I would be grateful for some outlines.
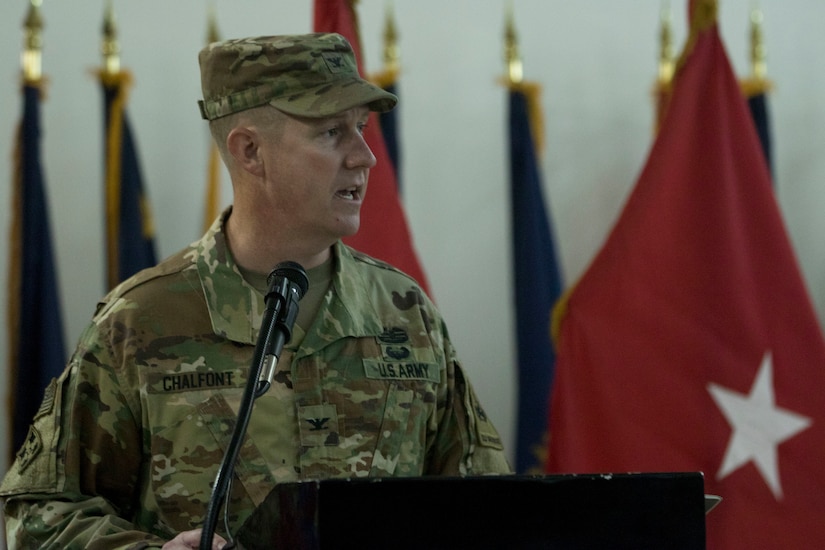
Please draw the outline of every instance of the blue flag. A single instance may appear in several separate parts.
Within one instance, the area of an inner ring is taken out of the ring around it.
[[[512,240],[517,338],[518,392],[516,467],[518,473],[540,472],[545,464],[541,454],[547,449],[548,402],[553,380],[555,358],[550,336],[550,317],[551,311],[562,290],[560,271],[545,205],[529,114],[530,98],[524,85],[513,85],[510,91],[510,156],[511,166]]]
[[[125,107],[126,88],[129,73],[122,72],[114,75],[101,75],[105,104],[105,126],[106,134],[105,147],[107,280],[108,288],[112,288],[120,282],[141,270],[156,265],[154,230],[147,195],[143,186],[137,152]]]
[[[772,148],[769,113],[767,99],[767,95],[765,91],[755,94],[748,97],[748,105],[755,124],[763,153],[768,166],[769,172],[773,172],[772,163]]]
[[[397,111],[399,109],[391,109],[391,110],[380,114],[379,117],[382,133],[386,146],[388,155],[394,169],[396,176],[396,181],[399,197],[402,193],[401,168],[401,161],[398,128],[399,124]],[[394,81],[382,87],[389,92],[398,95],[397,86]]]
[[[20,448],[26,437],[32,420],[42,400],[44,390],[51,380],[60,374],[65,364],[65,349],[61,306],[51,236],[51,226],[40,159],[40,88],[38,84],[26,83],[23,88],[23,114],[18,137],[12,209],[12,240],[11,244],[9,308],[11,388],[12,450]]]

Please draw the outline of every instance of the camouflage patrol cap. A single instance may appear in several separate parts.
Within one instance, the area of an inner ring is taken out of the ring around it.
[[[396,96],[368,82],[359,75],[353,50],[344,37],[334,33],[310,33],[312,34],[256,37],[215,42],[202,49],[199,55],[203,100],[199,101],[202,117],[211,120],[247,109],[269,104],[289,114],[310,117],[329,116],[360,105],[367,105],[371,110],[382,112],[392,109],[398,100]]]

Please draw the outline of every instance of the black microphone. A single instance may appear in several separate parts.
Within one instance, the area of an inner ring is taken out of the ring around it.
[[[216,476],[201,533],[200,550],[211,550],[219,510],[222,502],[227,499],[235,464],[249,421],[255,399],[264,394],[270,387],[273,379],[278,358],[285,343],[289,341],[298,311],[298,302],[308,290],[309,282],[305,271],[300,264],[290,261],[278,263],[267,279],[269,288],[265,297],[265,308],[247,383],[240,405],[237,419],[231,438]],[[225,548],[235,547],[231,541]]]
[[[265,311],[259,339],[264,338],[264,342],[262,346],[263,364],[258,380],[256,396],[260,396],[270,388],[275,374],[277,363],[283,347],[291,338],[292,331],[298,312],[298,303],[308,290],[309,282],[305,271],[302,266],[295,262],[288,261],[279,263],[267,278],[269,289],[265,297]],[[264,334],[265,328],[269,334]]]

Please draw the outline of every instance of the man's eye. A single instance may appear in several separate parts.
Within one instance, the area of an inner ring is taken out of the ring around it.
[[[358,129],[359,133],[363,135],[365,132],[368,126],[367,122],[363,122],[358,124]]]
[[[338,127],[334,127],[326,130],[325,133],[330,137],[335,137],[339,135],[340,131]]]

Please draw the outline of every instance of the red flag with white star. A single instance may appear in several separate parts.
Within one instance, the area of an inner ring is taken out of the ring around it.
[[[718,32],[715,2],[704,0],[693,6],[691,36],[679,65],[667,111],[640,177],[606,243],[559,309],[557,361],[550,416],[549,473],[687,471],[704,471],[706,492],[722,496],[722,502],[706,518],[708,546],[711,550],[825,548],[825,344],[771,187],[769,171],[754,126]]]

